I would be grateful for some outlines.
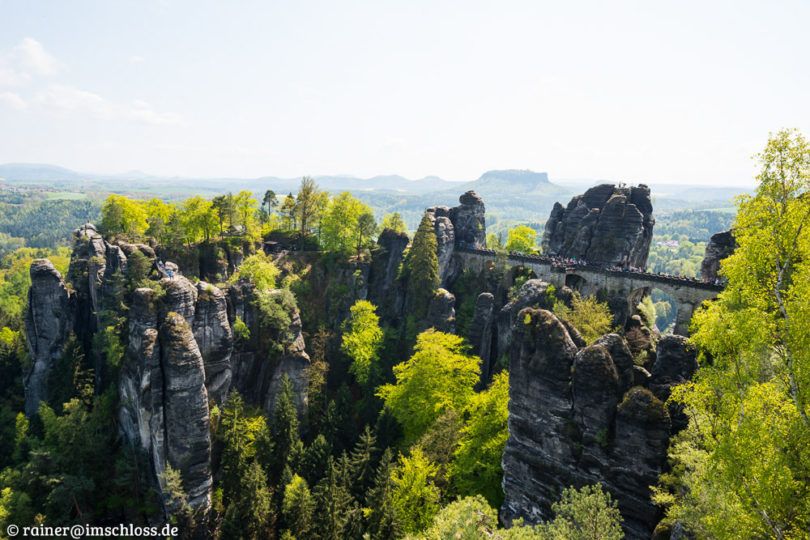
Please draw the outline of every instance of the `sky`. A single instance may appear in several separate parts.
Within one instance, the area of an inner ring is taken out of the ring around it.
[[[529,169],[548,172],[552,179],[607,179],[612,181],[750,186],[757,171],[752,156],[763,147],[770,132],[793,126],[810,136],[810,2],[804,1],[613,1],[351,1],[331,2],[119,0],[76,1],[0,0],[0,162],[50,163],[85,172],[117,173],[138,170],[168,176],[231,177],[399,174],[413,179],[435,174],[449,180],[473,180],[490,169]]]

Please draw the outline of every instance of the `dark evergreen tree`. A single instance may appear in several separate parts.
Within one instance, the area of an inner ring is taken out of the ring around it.
[[[281,390],[276,400],[271,426],[271,438],[273,446],[273,450],[271,467],[273,471],[281,472],[286,464],[291,453],[299,441],[299,424],[295,399],[291,382],[288,376],[284,375],[281,384]]]
[[[331,453],[331,448],[323,434],[318,434],[311,444],[305,450],[300,471],[303,478],[307,481],[308,485],[315,485],[323,477],[325,469],[327,465],[329,456]]]
[[[407,290],[411,308],[411,313],[417,320],[423,318],[427,313],[428,307],[435,290],[440,285],[437,251],[438,246],[433,224],[426,212],[415,234],[408,255],[406,263],[408,276]]]
[[[349,519],[349,512],[353,502],[352,497],[341,481],[341,471],[338,463],[330,456],[327,466],[326,474],[314,489],[314,498],[316,503],[315,522],[315,530],[318,537],[325,540],[341,540],[346,537],[344,530]]]
[[[400,530],[396,508],[392,503],[392,495],[394,487],[392,479],[392,475],[395,465],[391,448],[387,448],[383,453],[376,471],[373,487],[367,493],[365,499],[365,505],[368,510],[367,525],[367,530],[371,538],[382,540],[399,538]]]
[[[377,449],[375,446],[376,439],[370,428],[367,425],[351,453],[349,461],[351,481],[351,492],[356,499],[361,500],[363,496],[371,486],[374,478],[374,472],[375,460],[377,456]]]
[[[271,494],[267,486],[267,479],[260,465],[256,461],[252,461],[246,469],[246,473],[240,482],[238,497],[227,508],[222,528],[223,537],[239,539],[264,539],[270,537],[273,514],[271,512]]]

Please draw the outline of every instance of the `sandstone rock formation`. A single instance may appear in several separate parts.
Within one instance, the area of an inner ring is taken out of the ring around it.
[[[455,296],[444,289],[440,288],[435,293],[429,305],[427,315],[422,326],[425,328],[433,328],[438,331],[448,333],[454,333],[455,329]]]
[[[404,258],[404,252],[408,245],[409,239],[406,233],[400,233],[390,229],[385,229],[379,236],[377,241],[378,249],[374,251],[369,273],[368,299],[378,308],[378,313],[384,320],[393,321],[401,317],[405,297],[403,286],[397,279],[399,268]]]
[[[459,198],[460,205],[455,207],[439,206],[431,207],[426,210],[433,223],[437,238],[437,254],[439,262],[439,275],[443,285],[451,283],[461,269],[454,266],[452,256],[456,244],[466,247],[486,248],[486,237],[485,206],[482,199],[473,191],[468,191]]]
[[[588,189],[584,194],[575,196],[566,207],[556,202],[547,222],[542,242],[548,254],[602,263],[645,268],[655,221],[653,215],[649,188],[644,184],[634,187],[618,187],[611,184],[604,184]]]
[[[710,239],[706,247],[704,258],[701,264],[701,276],[703,279],[713,281],[717,279],[721,261],[733,253],[738,246],[732,231],[730,230],[714,234]]]
[[[650,383],[650,377],[640,377],[626,342],[618,334],[607,334],[588,347],[578,347],[565,325],[547,310],[527,307],[520,310],[514,318],[509,354],[510,366],[509,436],[502,461],[504,471],[503,486],[505,497],[500,516],[508,523],[521,516],[530,524],[553,518],[551,507],[565,487],[601,483],[616,499],[624,520],[623,526],[628,538],[648,538],[660,517],[660,510],[650,502],[649,486],[654,485],[666,465],[667,449],[673,430],[670,412],[661,397],[636,382]],[[686,376],[693,365],[679,336],[665,341],[659,372],[668,378]],[[533,283],[532,288],[538,291],[542,288]]]
[[[491,360],[491,352],[493,344],[493,331],[495,298],[493,294],[484,291],[477,298],[472,319],[470,323],[467,336],[471,346],[471,353],[481,358],[481,386],[484,387],[490,379],[492,367],[490,364]]]
[[[177,272],[177,266],[167,260],[165,266],[175,270],[173,278],[164,277],[156,288],[137,288],[132,294],[128,312],[126,352],[115,380],[106,380],[104,386],[116,384],[120,398],[119,425],[124,438],[150,457],[152,482],[167,504],[166,484],[161,476],[169,466],[179,471],[192,508],[204,517],[211,505],[211,443],[209,431],[209,399],[222,406],[232,386],[237,387],[247,400],[271,412],[284,375],[291,379],[301,412],[306,404],[308,385],[306,370],[309,364],[297,309],[289,309],[287,326],[267,333],[258,314],[255,288],[249,284],[236,285],[224,291],[206,282],[193,283]],[[107,369],[106,359],[94,344],[94,335],[99,329],[99,312],[108,307],[105,295],[119,303],[131,256],[137,252],[152,260],[156,257],[153,248],[144,244],[132,244],[120,241],[113,245],[105,241],[89,223],[76,230],[68,277],[72,290],[48,260],[36,260],[32,265],[26,328],[32,362],[24,374],[26,414],[35,414],[40,401],[48,401],[47,378],[61,356],[66,339],[73,331],[85,355],[94,359],[97,375],[116,372]],[[234,338],[234,326],[237,316],[248,325],[252,337],[245,341]]]
[[[266,329],[262,325],[256,301],[258,292],[250,282],[231,286],[225,291],[227,301],[228,317],[231,328],[236,322],[237,318],[244,323],[250,334],[248,339],[236,338],[231,358],[232,374],[232,385],[244,398],[248,402],[260,406],[268,413],[272,414],[283,376],[288,375],[294,391],[299,414],[303,413],[307,403],[308,382],[305,371],[311,361],[306,353],[299,311],[293,309],[287,313],[291,323],[277,336],[273,336],[274,345],[281,347],[281,351],[268,357]],[[282,294],[279,290],[274,294]]]
[[[24,369],[23,378],[25,389],[25,412],[30,416],[35,414],[41,401],[48,401],[47,376],[62,355],[62,348],[72,329],[73,315],[70,309],[70,296],[61,275],[48,259],[37,259],[30,266],[31,285],[28,295],[28,308],[26,316],[26,333],[31,363]]]

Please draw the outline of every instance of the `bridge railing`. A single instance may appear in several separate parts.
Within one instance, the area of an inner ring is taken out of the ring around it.
[[[551,267],[551,271],[564,272],[568,268],[621,277],[628,277],[657,282],[674,286],[687,286],[714,291],[722,291],[725,285],[706,281],[695,278],[663,275],[644,271],[629,270],[608,267],[599,263],[591,263],[583,261],[574,261],[568,260],[562,261],[547,256],[515,253],[511,251],[507,256],[508,260],[531,264],[546,264]],[[456,245],[455,250],[494,258],[497,254],[496,250],[478,248],[460,245]]]

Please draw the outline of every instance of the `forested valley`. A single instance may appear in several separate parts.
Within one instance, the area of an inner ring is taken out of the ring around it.
[[[805,538],[810,527],[810,448],[808,343],[810,232],[810,146],[799,132],[785,130],[773,135],[760,155],[756,194],[738,199],[735,213],[683,209],[653,218],[648,187],[596,186],[545,218],[487,230],[483,199],[469,190],[456,207],[429,207],[412,232],[398,213],[379,215],[349,192],[329,193],[305,176],[295,194],[238,192],[171,200],[120,195],[78,200],[56,199],[20,189],[0,192],[0,539],[10,524],[175,524],[186,538],[726,538]],[[679,287],[713,296],[696,304],[686,337],[678,335]],[[714,258],[720,273],[699,281],[716,234],[731,229],[735,247]],[[615,293],[622,274],[661,284]],[[583,215],[610,216],[615,207],[622,220],[601,230]],[[576,240],[591,234],[581,255]]]

